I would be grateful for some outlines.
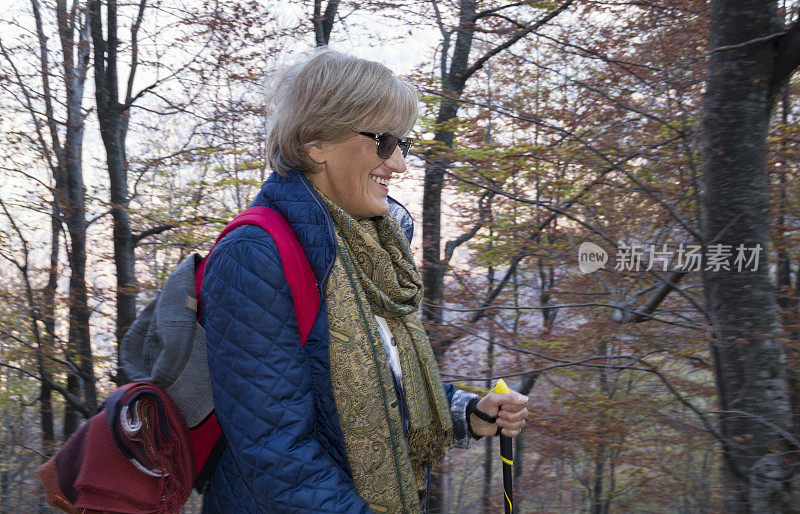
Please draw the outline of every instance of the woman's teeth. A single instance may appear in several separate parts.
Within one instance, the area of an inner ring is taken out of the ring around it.
[[[370,175],[370,178],[377,183],[388,187],[388,182],[390,181],[386,178]]]

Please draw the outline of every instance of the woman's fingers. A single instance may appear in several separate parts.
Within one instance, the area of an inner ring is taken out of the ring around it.
[[[503,418],[498,418],[496,424],[502,428],[507,428],[511,430],[518,429],[522,429],[526,424],[526,417],[509,419]]]
[[[493,408],[499,408],[503,410],[518,411],[526,407],[528,401],[528,397],[519,393],[513,391],[509,393],[490,393],[482,400],[491,403]]]
[[[501,430],[501,434],[508,437],[512,438],[517,436],[518,435],[522,432],[522,429],[515,429],[513,430],[505,428]]]
[[[515,416],[519,413],[527,411],[527,402],[521,404],[505,403],[501,403],[500,405],[499,416],[501,413],[503,417],[511,416]]]
[[[515,412],[519,412],[526,408],[527,399],[526,402],[521,404],[507,403],[501,403],[501,412],[511,413]]]
[[[526,423],[526,419],[528,415],[527,406],[528,397],[516,392],[511,392],[504,398],[499,398],[500,407],[498,415],[497,425],[502,429],[501,434],[508,437],[514,437],[520,434]]]
[[[515,392],[513,392],[506,395],[506,398],[499,398],[500,408],[498,414],[497,413],[498,418],[510,421],[516,421],[525,419],[527,416],[527,407],[528,397]]]
[[[526,423],[526,419],[528,415],[527,407],[528,397],[516,392],[510,392],[505,402],[501,401],[497,424],[501,429],[501,434],[510,437],[514,437],[520,434]]]
[[[501,427],[501,434],[510,437],[514,437],[520,434],[526,423],[524,419],[520,421],[514,422],[507,422],[503,420],[498,419],[497,425]]]
[[[515,422],[526,419],[528,415],[527,408],[523,408],[518,411],[513,412],[502,408],[498,414],[498,419],[507,421],[511,422]]]

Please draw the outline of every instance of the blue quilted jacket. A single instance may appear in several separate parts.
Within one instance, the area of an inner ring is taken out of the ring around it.
[[[270,512],[370,512],[369,507],[354,489],[330,381],[327,307],[322,294],[319,314],[305,347],[301,347],[291,294],[273,238],[259,227],[245,226],[234,230],[216,246],[208,262],[202,290],[201,322],[206,331],[208,358],[216,412],[228,444],[204,494],[204,511],[229,513]],[[337,253],[331,216],[302,173],[290,173],[288,177],[272,174],[250,206],[265,206],[275,209],[289,222],[304,250],[323,293]],[[399,203],[391,200],[391,211],[410,240],[414,229],[411,217]],[[445,387],[451,406],[461,393],[449,385]],[[467,439],[465,426],[455,426],[456,439]]]

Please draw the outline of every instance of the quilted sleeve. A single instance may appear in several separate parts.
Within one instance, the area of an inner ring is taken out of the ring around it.
[[[216,412],[238,469],[255,501],[263,512],[305,511],[326,512],[370,512],[369,507],[358,494],[348,473],[333,461],[315,436],[314,394],[306,351],[301,345],[291,295],[274,241],[265,231],[258,238],[234,237],[235,231],[218,245],[208,263],[202,291],[202,317],[207,336],[208,359]]]
[[[453,425],[454,439],[454,443],[455,447],[464,449],[470,447],[472,438],[468,428],[468,422],[466,414],[466,407],[472,399],[478,395],[461,390],[456,389],[452,384],[445,384],[444,388],[449,403]]]

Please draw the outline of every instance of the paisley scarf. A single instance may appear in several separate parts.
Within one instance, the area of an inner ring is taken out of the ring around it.
[[[416,512],[420,510],[418,490],[424,489],[423,463],[435,464],[453,443],[452,419],[431,346],[417,313],[423,296],[422,279],[414,264],[408,243],[396,221],[390,215],[360,220],[355,219],[317,190],[333,217],[338,253],[327,287],[332,385],[348,457],[356,489],[375,512]],[[402,383],[409,419],[407,439],[403,435],[402,421],[391,370],[374,315],[384,316],[397,344],[402,370]]]

